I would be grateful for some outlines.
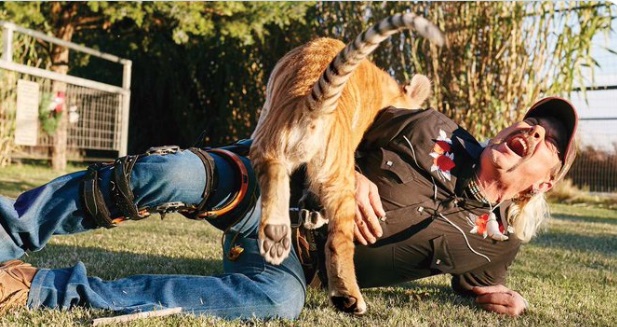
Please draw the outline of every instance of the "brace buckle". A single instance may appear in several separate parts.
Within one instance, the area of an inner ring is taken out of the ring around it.
[[[175,145],[166,145],[168,146],[164,146],[150,147],[146,152],[147,155],[162,155],[173,154],[178,152],[181,150],[179,146]]]
[[[165,203],[156,207],[154,211],[160,214],[161,218],[161,220],[164,219],[165,215],[168,213],[180,211],[182,209],[186,208],[185,204],[181,202],[168,202],[170,203]]]

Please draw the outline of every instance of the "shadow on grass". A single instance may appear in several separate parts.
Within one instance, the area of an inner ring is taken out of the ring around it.
[[[467,307],[474,310],[479,309],[476,305],[472,297],[460,295],[454,292],[450,286],[434,283],[417,283],[412,281],[391,287],[383,288],[364,289],[363,293],[370,297],[373,302],[386,303],[402,308],[410,305],[415,308],[420,303],[428,302],[428,306],[438,305],[437,306],[447,305]],[[388,319],[389,312],[372,312],[373,315],[381,316],[385,319]]]
[[[460,298],[453,291],[451,287],[443,285],[422,283],[424,284],[416,283],[412,281],[393,286],[394,287],[383,287],[364,289],[361,291],[369,295],[374,298],[387,299],[398,298],[406,298],[407,301],[412,300],[422,301],[428,299],[435,299],[437,298],[444,299]]]
[[[428,281],[418,282],[413,281],[386,287],[378,287],[361,289],[369,305],[369,307],[376,306],[369,310],[367,319],[388,321],[392,319],[390,310],[380,310],[379,308],[385,304],[387,308],[400,308],[403,310],[424,310],[423,307],[443,306],[443,305],[468,307],[473,310],[480,310],[475,304],[473,298],[459,295],[453,291],[451,287],[438,282],[433,283],[429,277]],[[328,304],[327,289],[310,289],[305,306],[305,310],[335,310]]]
[[[14,182],[10,181],[0,180],[0,188],[2,191],[1,195],[6,196],[10,198],[16,198],[20,194],[25,191],[39,186],[39,183],[18,182]]]

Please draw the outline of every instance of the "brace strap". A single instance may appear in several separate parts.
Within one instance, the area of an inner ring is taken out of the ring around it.
[[[116,206],[124,216],[113,219],[118,222],[129,219],[134,220],[144,219],[150,216],[151,212],[159,212],[162,218],[168,213],[183,207],[183,204],[176,202],[167,203],[159,206],[153,209],[145,208],[139,209],[135,203],[134,196],[130,186],[130,179],[132,170],[138,159],[144,156],[155,155],[162,155],[173,154],[180,151],[180,147],[173,145],[162,146],[149,148],[145,154],[125,156],[116,160],[114,164],[114,173],[111,182],[112,186],[111,191],[112,197]]]
[[[203,163],[206,175],[206,184],[203,193],[201,202],[197,206],[194,213],[187,215],[190,218],[195,219],[199,219],[198,214],[202,211],[206,204],[210,196],[213,192],[213,186],[217,185],[218,177],[216,173],[214,160],[211,155],[204,150],[199,148],[189,148],[189,150],[199,157],[202,162]]]
[[[128,219],[137,220],[145,218],[151,215],[146,211],[140,212],[134,202],[134,195],[130,187],[130,178],[131,172],[136,162],[142,155],[131,155],[117,159],[114,163],[113,177],[111,181],[111,194],[116,206],[124,216],[124,219]]]
[[[111,228],[116,226],[116,224],[110,216],[110,213],[104,201],[102,193],[99,186],[98,175],[98,170],[107,165],[105,164],[95,164],[89,166],[82,182],[82,188],[81,190],[83,203],[87,213],[90,215],[97,225],[107,228]]]
[[[220,155],[231,163],[236,167],[239,174],[237,181],[239,185],[235,194],[231,198],[230,200],[223,204],[212,208],[206,211],[201,211],[205,205],[207,198],[200,204],[202,209],[197,211],[197,218],[202,219],[214,219],[229,212],[238,206],[246,196],[249,184],[249,179],[248,170],[238,155],[230,151],[221,148],[207,149],[208,152],[216,153]]]
[[[111,165],[110,163],[100,164],[94,164],[88,167],[87,171],[82,181],[82,192],[81,196],[83,201],[86,213],[90,215],[97,225],[108,228],[115,227],[121,222],[128,219],[137,220],[149,217],[151,212],[160,212],[162,218],[165,213],[185,208],[184,204],[177,202],[166,203],[154,208],[145,208],[139,209],[135,203],[135,198],[130,185],[130,179],[132,170],[135,164],[141,157],[151,155],[163,155],[175,153],[179,151],[179,146],[152,147],[144,154],[127,156],[117,159],[113,164],[113,171],[109,181],[111,198],[118,209],[123,216],[112,218],[101,191],[98,178],[98,171],[103,168]]]

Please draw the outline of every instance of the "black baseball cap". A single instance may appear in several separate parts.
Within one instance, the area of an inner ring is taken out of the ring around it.
[[[575,140],[578,123],[578,116],[576,110],[572,104],[565,99],[559,97],[551,96],[542,99],[533,104],[525,115],[525,118],[536,117],[550,117],[556,119],[562,123],[566,129],[567,137],[565,144],[561,151],[562,166],[556,176],[556,181],[561,180],[566,174],[570,168],[576,156],[576,144]]]

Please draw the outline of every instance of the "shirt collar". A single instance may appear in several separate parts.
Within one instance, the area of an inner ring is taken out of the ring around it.
[[[469,202],[477,202],[466,192],[470,180],[473,178],[475,167],[479,161],[482,152],[484,148],[474,137],[462,128],[459,128],[453,132],[452,137],[453,141],[457,144],[457,146],[467,154],[467,160],[461,163],[463,168],[458,172],[459,176],[458,176],[455,188],[455,193],[471,201]],[[477,206],[486,206],[479,202],[478,201]]]
[[[479,161],[480,156],[484,148],[475,138],[466,132],[461,129],[457,129],[453,134],[454,138],[457,142],[469,155],[475,162]]]

